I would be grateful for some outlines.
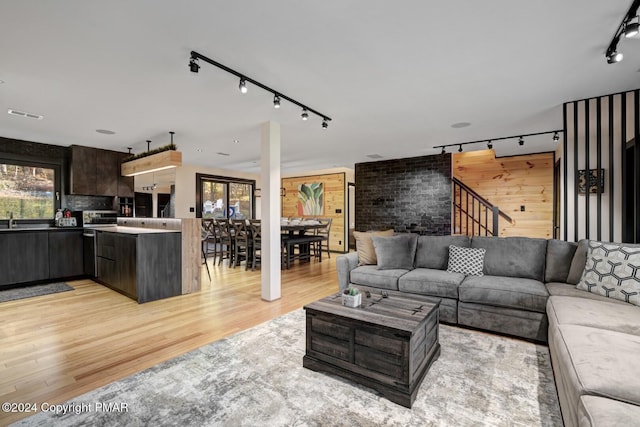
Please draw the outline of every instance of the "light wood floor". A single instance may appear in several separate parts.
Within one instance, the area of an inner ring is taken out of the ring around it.
[[[227,266],[211,266],[211,283],[203,266],[202,290],[196,293],[139,305],[132,300],[90,280],[69,281],[73,291],[10,302],[0,303],[0,402],[60,403],[184,353],[294,310],[337,291],[336,253],[330,259],[297,265],[282,273],[282,299],[272,302],[261,301],[260,271],[245,271],[244,267],[232,269]],[[0,411],[0,425],[5,425],[31,414],[8,414]]]

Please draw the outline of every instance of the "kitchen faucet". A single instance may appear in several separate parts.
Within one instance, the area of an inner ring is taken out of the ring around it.
[[[15,228],[16,224],[16,223],[13,217],[13,211],[9,212],[8,228],[11,229]]]

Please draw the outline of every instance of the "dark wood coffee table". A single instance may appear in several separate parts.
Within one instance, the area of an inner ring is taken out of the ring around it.
[[[363,293],[361,307],[351,308],[343,306],[340,293],[306,305],[306,354],[303,359],[303,367],[335,374],[379,391],[392,402],[411,408],[420,385],[432,363],[436,360],[440,353],[438,334],[438,305],[399,295],[389,295],[386,299],[380,294],[372,293],[368,299]]]

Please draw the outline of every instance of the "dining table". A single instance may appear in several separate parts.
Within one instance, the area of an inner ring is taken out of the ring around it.
[[[304,220],[302,221],[281,221],[281,231],[286,233],[282,239],[282,244],[285,250],[283,256],[283,264],[286,269],[289,269],[292,261],[296,259],[301,260],[311,260],[311,245],[321,239],[321,237],[313,235],[312,236],[306,235],[307,231],[324,228],[327,225],[315,220]],[[321,252],[318,252],[319,261],[321,262]],[[298,252],[294,253],[297,246]]]

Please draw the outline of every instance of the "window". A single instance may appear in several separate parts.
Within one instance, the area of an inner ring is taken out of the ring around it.
[[[11,213],[15,219],[45,219],[49,220],[54,218],[57,197],[56,182],[58,167],[51,165],[40,165],[18,162],[19,161],[4,162],[0,160],[0,218],[9,218]]]
[[[217,218],[246,219],[254,217],[254,200],[253,193],[255,186],[255,181],[226,177],[213,176],[198,174],[196,176],[197,188],[196,190],[197,210],[196,216],[203,218]]]

